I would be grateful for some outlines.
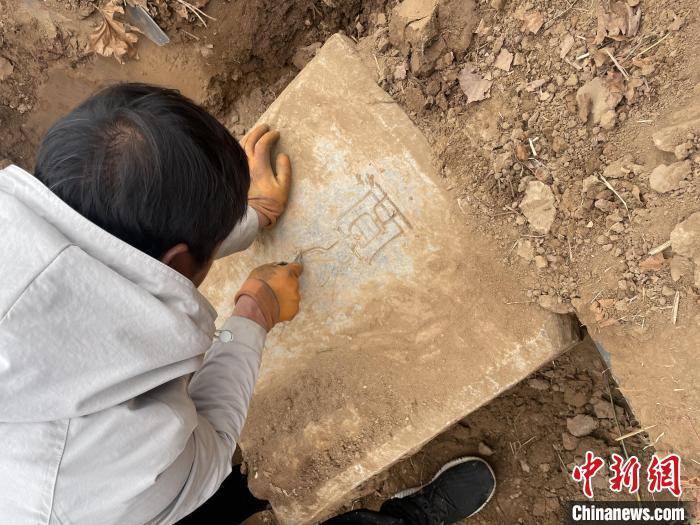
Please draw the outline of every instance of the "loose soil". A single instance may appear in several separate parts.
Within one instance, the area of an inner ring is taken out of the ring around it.
[[[203,9],[216,20],[204,27],[192,16],[185,20],[169,9],[155,17],[171,38],[171,44],[160,49],[141,37],[137,59],[123,64],[93,54],[88,47],[89,33],[100,23],[94,2],[86,0],[0,0],[0,156],[31,170],[38,141],[51,123],[95,90],[120,79],[174,86],[210,110],[238,136],[242,136],[330,35],[341,30],[358,41],[381,86],[398,101],[427,136],[441,165],[445,185],[465,213],[477,219],[523,285],[508,301],[534,302],[557,312],[575,311],[585,319],[593,336],[632,334],[659,346],[652,349],[663,355],[665,340],[696,341],[700,332],[700,300],[692,264],[667,249],[650,262],[649,250],[667,241],[674,226],[699,209],[700,131],[687,130],[674,153],[654,148],[651,134],[700,112],[699,21],[696,0],[642,0],[640,26],[637,35],[591,44],[597,32],[597,1],[479,0],[471,16],[436,18],[438,27],[448,22],[437,40],[429,34],[397,37],[391,24],[397,0],[212,1]],[[482,409],[365,488],[375,494],[354,504],[373,505],[396,490],[427,478],[445,459],[490,448],[500,482],[497,500],[474,522],[493,523],[561,523],[562,502],[580,495],[567,473],[587,449],[606,456],[620,448],[614,438],[639,426],[590,343],[565,356]],[[696,452],[699,447],[696,357],[688,353],[690,364],[669,372],[675,383],[673,404],[690,421],[674,442]],[[669,164],[688,160],[688,173],[664,194],[653,189],[650,174],[660,163]],[[653,404],[670,396],[655,362],[639,373],[646,391],[634,399]],[[594,417],[598,427],[568,451],[562,443],[567,419],[578,413]],[[668,438],[653,430],[626,440],[627,453],[647,456]],[[612,400],[618,407],[613,418],[596,416],[596,407]],[[606,79],[589,101],[584,96],[594,78]],[[689,476],[694,472],[699,456],[687,458]],[[597,497],[608,499],[614,495],[598,484]],[[605,111],[589,116],[599,98]],[[690,492],[697,484],[697,478],[686,485]],[[653,338],[664,333],[664,343]]]

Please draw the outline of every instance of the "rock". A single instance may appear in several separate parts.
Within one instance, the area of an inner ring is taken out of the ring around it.
[[[494,453],[493,449],[483,442],[479,442],[478,447],[478,453],[483,456],[492,456]]]
[[[10,77],[14,71],[14,66],[10,61],[5,58],[0,56],[0,81],[3,81]]]
[[[462,53],[466,52],[470,45],[474,31],[480,19],[476,11],[476,5],[474,0],[439,0],[438,11],[438,19],[440,30],[440,38],[444,40],[448,48],[455,53]]]
[[[564,449],[568,451],[572,451],[576,449],[578,445],[579,439],[566,432],[562,433],[562,442]]]
[[[443,55],[437,62],[435,67],[439,70],[443,70],[451,66],[454,61],[454,53],[451,51]]]
[[[426,104],[426,99],[424,95],[419,86],[411,84],[405,90],[405,100],[406,104],[410,110],[416,113],[421,112],[424,108]]]
[[[603,186],[602,182],[597,176],[592,175],[585,178],[582,183],[582,193],[592,198]]]
[[[650,188],[659,193],[665,193],[680,188],[680,182],[686,178],[691,174],[692,166],[691,161],[686,160],[667,165],[662,164],[656,167],[651,173],[649,179]]]
[[[550,382],[537,378],[533,378],[528,380],[528,386],[536,390],[543,391],[550,389]]]
[[[427,76],[433,72],[440,57],[447,50],[443,39],[438,39],[435,43],[429,46],[418,48],[413,48],[409,62],[411,72],[418,77]]]
[[[686,142],[678,145],[674,150],[674,154],[677,160],[684,160],[688,158],[692,152],[694,148],[692,142]]]
[[[663,295],[667,297],[671,297],[675,296],[676,291],[670,287],[666,285],[664,285],[661,290],[662,294]]]
[[[407,73],[407,69],[405,63],[401,63],[395,67],[393,74],[394,79],[397,80],[402,80],[406,79]]]
[[[548,233],[554,221],[556,215],[555,200],[551,188],[545,184],[539,181],[530,181],[527,186],[524,197],[520,204],[520,208],[534,231],[544,234]]]
[[[387,52],[391,46],[387,33],[385,28],[380,28],[375,36],[376,48],[378,53],[383,54]]]
[[[531,10],[533,11],[528,11],[523,14],[523,22],[522,31],[528,31],[533,34],[537,34],[540,29],[544,23],[544,16],[541,12],[536,10]]]
[[[613,162],[607,166],[603,172],[603,176],[607,179],[612,179],[625,177],[628,173],[632,172],[635,165],[632,155],[625,155],[625,156]]]
[[[598,422],[589,415],[578,414],[572,418],[568,418],[566,424],[569,431],[573,436],[580,437],[586,436],[598,428]]]
[[[676,225],[671,233],[670,238],[673,251],[677,254],[691,259],[697,264],[700,260],[700,212],[696,212],[683,221]]]
[[[583,407],[586,403],[588,399],[586,393],[576,390],[569,388],[564,391],[564,401],[568,404],[577,408]]]
[[[556,154],[560,154],[567,150],[568,146],[567,141],[563,137],[559,136],[555,136],[552,141],[552,149]]]
[[[294,54],[292,58],[292,63],[296,68],[300,70],[309,62],[313,59],[317,51],[321,48],[322,44],[321,42],[316,42],[312,44],[304,47],[298,48]]]
[[[676,282],[682,278],[682,277],[691,273],[693,268],[692,260],[677,254],[673,256],[670,262],[670,272],[672,280]]]
[[[523,459],[520,459],[519,462],[522,470],[526,473],[530,473],[531,471],[529,464]]]
[[[577,75],[572,73],[566,80],[565,82],[565,86],[569,87],[573,87],[577,85],[578,83],[578,79]]]
[[[544,269],[548,267],[548,263],[545,257],[538,255],[539,256],[535,256],[534,260],[536,268],[539,269]]]
[[[505,0],[491,0],[490,4],[493,9],[499,10],[503,9],[503,8],[505,4]]]
[[[532,261],[534,257],[534,248],[531,241],[522,239],[518,241],[516,249],[516,254],[523,259],[528,262]]]
[[[513,54],[506,49],[502,48],[499,54],[494,63],[494,67],[502,70],[507,72],[510,71],[511,66],[513,59]]]
[[[538,301],[539,306],[547,310],[557,314],[567,314],[573,312],[573,308],[570,304],[566,304],[559,302],[557,297],[553,295],[549,295],[545,294],[539,296]]]
[[[612,419],[615,417],[615,413],[613,407],[608,401],[600,400],[593,405],[594,412],[597,418],[602,419]]]
[[[400,50],[406,56],[412,48],[419,49],[428,45],[438,36],[439,30],[437,14],[438,0],[404,0],[393,9],[389,25],[389,38],[392,45]]]
[[[616,120],[615,109],[622,99],[623,94],[620,88],[614,83],[607,79],[596,77],[578,89],[576,97],[579,113],[579,119],[584,123],[589,122],[594,125],[599,124],[606,129],[610,129],[614,124]]]
[[[700,118],[695,118],[681,123],[663,128],[652,135],[653,142],[657,148],[663,151],[671,153],[675,153],[676,147],[685,142],[689,133],[700,135]]]
[[[465,52],[471,42],[472,34],[478,20],[476,16],[474,0],[404,0],[393,9],[389,25],[389,42],[405,55],[411,54],[411,71],[418,76],[428,75],[434,70],[437,60],[448,50],[460,53]]]
[[[467,104],[483,100],[490,97],[490,91],[492,84],[492,80],[486,80],[476,73],[475,73],[472,65],[468,64],[462,70],[459,75],[459,81],[460,87],[466,96],[467,98]]]
[[[533,504],[532,508],[532,512],[533,516],[538,517],[544,517],[546,513],[546,500],[543,498],[538,500]]]

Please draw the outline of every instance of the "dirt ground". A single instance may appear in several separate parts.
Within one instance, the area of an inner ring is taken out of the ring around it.
[[[101,21],[94,0],[0,0],[0,156],[31,170],[38,141],[51,122],[101,86],[124,79],[171,85],[204,105],[241,137],[329,36],[341,30],[359,42],[382,87],[400,103],[425,134],[442,164],[443,183],[465,213],[477,218],[523,286],[510,299],[584,317],[594,338],[606,333],[635,334],[652,343],[656,333],[677,341],[696,341],[700,332],[700,269],[699,226],[688,226],[691,247],[684,252],[666,249],[653,256],[648,252],[667,241],[676,225],[698,211],[700,126],[677,128],[659,149],[653,140],[665,127],[700,118],[699,18],[696,0],[628,0],[618,17],[603,17],[597,0],[485,0],[443,1],[429,24],[401,23],[394,0],[304,0],[201,1],[206,28],[193,12],[181,12],[176,1],[147,2],[172,43],[160,49],[141,37],[136,47],[138,55],[121,64],[91,51],[90,34]],[[353,504],[374,505],[394,490],[429,477],[441,461],[475,451],[490,457],[500,477],[497,499],[474,523],[561,523],[561,503],[580,494],[566,473],[587,449],[605,456],[618,449],[616,438],[640,425],[608,377],[597,353],[590,344],[573,351],[482,409],[371,484],[372,496]],[[675,388],[667,389],[653,369],[640,373],[649,400],[674,394],[674,405],[689,416],[683,445],[698,450],[697,362],[694,349],[672,375]],[[625,441],[629,454],[649,455],[666,438],[653,430]],[[580,413],[594,417],[597,429],[577,441],[567,436],[566,420]],[[601,407],[612,399],[618,407],[613,415]],[[697,478],[687,479],[686,489],[697,488]],[[602,487],[597,487],[604,500],[613,496]]]
[[[352,504],[353,508],[378,506],[385,499],[406,487],[421,485],[430,479],[444,462],[465,455],[476,455],[489,460],[495,469],[498,481],[498,488],[493,505],[465,523],[493,524],[498,523],[557,524],[565,523],[564,502],[581,499],[580,487],[571,481],[570,474],[574,466],[581,463],[586,451],[591,450],[607,458],[612,453],[636,455],[645,465],[654,450],[641,434],[625,441],[625,451],[615,439],[639,427],[622,397],[617,392],[605,365],[591,341],[587,340],[578,347],[536,373],[500,397],[467,417],[456,426],[439,436],[415,455],[396,465],[371,483],[374,492],[369,496]],[[577,439],[569,433],[566,423],[579,414],[591,416],[596,422],[596,429],[586,436]],[[599,479],[595,477],[594,492],[596,500],[635,500],[628,494],[617,494],[609,490],[606,472]],[[651,500],[650,495],[643,491],[639,496],[644,500]]]

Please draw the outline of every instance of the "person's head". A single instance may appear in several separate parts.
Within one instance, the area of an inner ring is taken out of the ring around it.
[[[199,285],[210,268],[215,250],[245,214],[250,178],[245,152],[222,124],[200,107],[174,90],[140,84],[118,84],[98,92],[53,125],[42,139],[37,156],[35,175],[60,198],[83,216],[118,238],[172,267]]]

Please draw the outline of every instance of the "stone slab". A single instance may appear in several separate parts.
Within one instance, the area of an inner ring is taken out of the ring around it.
[[[234,294],[250,269],[265,262],[291,259],[303,249],[305,269],[301,284],[302,311],[292,323],[277,326],[269,335],[261,371],[241,443],[248,467],[250,488],[259,497],[270,501],[280,524],[314,523],[328,516],[353,496],[364,481],[379,473],[574,344],[579,336],[572,320],[531,306],[506,304],[521,288],[501,265],[491,242],[472,229],[449,195],[440,188],[428,142],[396,103],[378,87],[351,40],[336,34],[260,118],[283,133],[280,148],[292,157],[295,178],[289,208],[275,229],[261,235],[250,250],[218,262],[202,288],[224,319],[232,311]]]

